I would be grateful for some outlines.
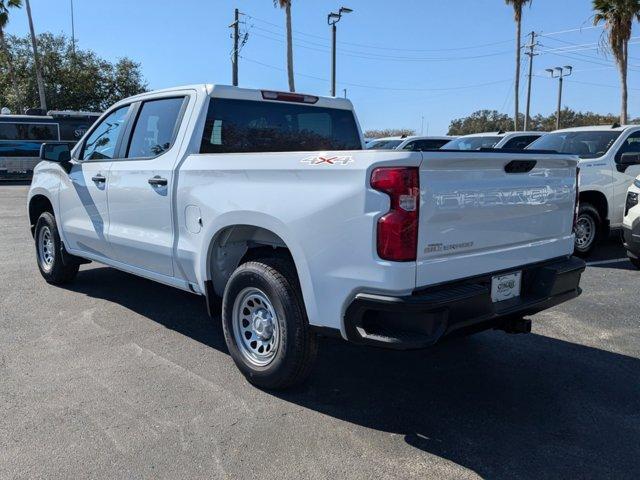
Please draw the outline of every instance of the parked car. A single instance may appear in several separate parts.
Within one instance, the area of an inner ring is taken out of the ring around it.
[[[623,227],[624,245],[627,251],[627,255],[634,266],[640,269],[640,207],[639,203],[640,189],[640,178],[639,176],[629,188],[627,195],[625,209],[625,216],[623,222]]]
[[[401,137],[390,137],[372,140],[366,143],[366,149],[380,150],[391,149],[417,151],[428,151],[437,150],[447,143],[457,137],[449,136],[403,136]]]
[[[456,138],[452,136],[409,136],[403,139],[405,140],[395,148],[399,150],[422,151],[431,151],[440,149],[444,145]]]
[[[387,137],[376,139],[370,141],[365,144],[365,149],[370,150],[391,150],[396,149],[399,145],[403,143],[404,139],[398,136],[399,137]]]
[[[36,167],[28,198],[29,219],[34,237],[38,267],[45,280],[55,285],[73,280],[82,262],[95,261],[205,297],[210,315],[222,311],[223,334],[231,356],[248,381],[265,388],[283,388],[301,381],[309,374],[318,347],[317,334],[332,335],[360,344],[402,349],[429,347],[445,336],[498,328],[514,333],[531,330],[525,317],[578,296],[583,261],[572,256],[577,157],[567,155],[487,152],[458,152],[364,151],[358,124],[349,100],[221,86],[192,86],[146,93],[121,101],[108,110],[71,152],[67,144],[47,143],[41,149],[42,162]]]
[[[615,125],[571,128],[553,132],[532,143],[528,148],[574,154],[580,156],[580,206],[576,229],[576,253],[584,256],[589,254],[597,244],[599,240],[607,235],[610,229],[619,229],[622,225],[628,188],[640,172],[640,125],[631,125],[622,127]]]
[[[444,145],[441,149],[452,150],[478,150],[487,148],[515,150],[522,150],[534,141],[544,135],[544,132],[508,132],[500,131],[498,132],[491,132],[474,134],[462,136]]]
[[[0,178],[30,178],[36,164],[40,161],[39,154],[41,143],[48,141],[67,141],[74,145],[100,115],[100,113],[67,111],[50,111],[45,115],[0,115]]]

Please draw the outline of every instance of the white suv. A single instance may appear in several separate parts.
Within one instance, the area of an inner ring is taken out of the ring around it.
[[[529,146],[528,149],[545,150],[574,154],[580,157],[580,207],[576,227],[576,253],[587,256],[602,237],[606,236],[610,228],[618,229],[622,226],[628,189],[640,172],[640,125],[607,126],[579,127],[551,132]]]
[[[640,177],[638,177],[629,189],[627,194],[625,208],[625,216],[623,222],[624,244],[629,258],[633,265],[640,269],[640,205],[639,201],[640,193]]]

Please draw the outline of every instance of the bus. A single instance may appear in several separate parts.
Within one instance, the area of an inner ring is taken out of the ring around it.
[[[99,117],[101,113],[68,111],[50,111],[45,115],[22,115],[0,114],[0,179],[30,179],[35,166],[39,161],[39,153],[41,144],[50,141],[66,141],[72,145],[76,143]]]

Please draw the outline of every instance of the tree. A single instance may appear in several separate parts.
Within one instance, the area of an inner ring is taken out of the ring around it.
[[[13,65],[13,60],[8,49],[4,33],[4,31],[9,20],[9,8],[21,8],[21,0],[0,0],[0,47],[5,58],[9,78],[11,82],[13,89],[17,111],[21,113],[22,110],[20,98],[20,92]]]
[[[523,6],[530,3],[533,0],[505,0],[507,5],[512,5],[514,10],[514,17],[516,25],[516,61],[515,80],[514,84],[515,88],[514,97],[515,108],[514,125],[514,130],[517,132],[519,124],[519,98],[520,80],[521,58],[521,40],[522,36],[521,34],[522,14]]]
[[[503,130],[507,132],[513,124],[513,120],[509,115],[500,113],[494,110],[481,110],[473,113],[470,116],[452,120],[449,129],[449,135],[462,135]],[[599,125],[611,125],[618,121],[617,115],[609,114],[599,114],[591,112],[579,112],[565,107],[562,113],[563,123],[566,128]],[[556,124],[556,112],[546,115],[538,114],[530,119],[531,130],[538,131],[554,131]],[[640,119],[635,119],[636,124]]]
[[[47,107],[43,74],[38,53],[37,41],[35,32],[29,0],[25,0],[31,39],[33,51],[34,64],[40,103],[40,108],[45,111],[47,111]]]
[[[406,128],[399,129],[393,129],[373,130],[369,130],[364,132],[364,137],[369,139],[372,138],[381,138],[401,136],[411,136],[416,134],[415,130]]]
[[[495,110],[479,110],[466,117],[455,119],[450,123],[449,131],[449,135],[463,135],[475,133],[496,131],[509,131],[514,124],[513,120],[509,115],[501,113]]]
[[[287,66],[289,89],[291,92],[295,92],[294,72],[293,61],[293,47],[292,30],[291,7],[291,0],[273,0],[274,7],[278,6],[285,9],[286,19],[287,49]]]
[[[606,30],[605,34],[608,41],[608,47],[614,55],[618,67],[621,85],[621,105],[620,124],[625,125],[628,119],[627,107],[628,97],[627,77],[628,67],[628,43],[631,37],[633,19],[640,21],[640,0],[593,0],[593,7],[595,11],[594,20],[594,26],[603,22]]]
[[[44,33],[37,37],[40,56],[45,75],[45,92],[51,107],[58,110],[77,110],[102,111],[119,100],[146,91],[147,85],[141,73],[139,64],[128,58],[122,58],[113,63],[99,57],[93,51],[76,48],[74,56],[71,41],[63,35]],[[25,92],[23,102],[28,106],[38,105],[39,101],[36,82],[33,75],[33,53],[29,36],[21,37],[7,36],[7,43],[14,62],[17,81],[20,91]],[[0,62],[0,96],[12,109],[16,109],[16,98],[7,94],[12,90],[6,74],[6,62]]]

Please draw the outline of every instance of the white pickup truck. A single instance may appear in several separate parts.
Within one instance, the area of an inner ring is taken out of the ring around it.
[[[224,336],[232,357],[247,379],[263,388],[285,388],[306,378],[317,350],[318,335],[335,335],[356,343],[403,349],[428,347],[445,336],[495,328],[513,332],[530,331],[530,322],[525,317],[577,296],[584,262],[572,256],[576,189],[576,156],[542,153],[362,151],[362,135],[349,100],[228,87],[200,85],[146,93],[120,102],[108,110],[71,152],[66,144],[46,143],[41,150],[42,161],[36,168],[28,199],[28,208],[40,272],[53,285],[73,280],[81,263],[95,261],[206,297],[209,312],[216,315],[221,301]]]
[[[576,227],[576,253],[584,257],[591,252],[601,238],[605,237],[610,229],[618,229],[622,227],[628,189],[640,173],[640,125],[615,126],[604,126],[579,127],[555,131],[542,137],[530,145],[529,149],[548,150],[577,155],[580,159],[580,209]]]

